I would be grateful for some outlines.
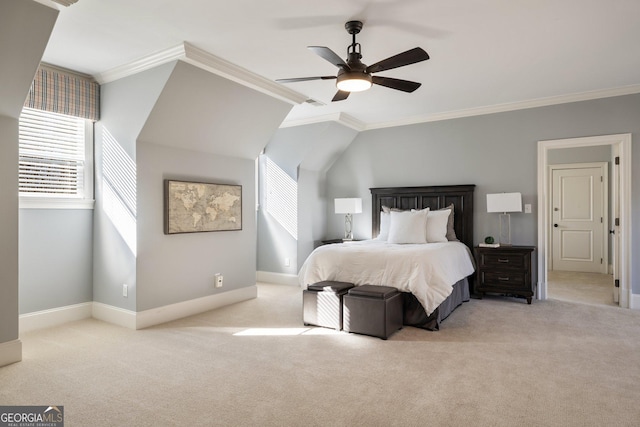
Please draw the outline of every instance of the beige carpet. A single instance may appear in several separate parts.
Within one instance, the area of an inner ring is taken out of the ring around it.
[[[260,285],[257,299],[141,331],[132,331],[92,319],[22,335],[24,361],[0,369],[0,405],[64,405],[67,426],[486,426],[636,426],[640,424],[640,312],[552,300],[527,305],[522,299],[491,297],[470,301],[454,312],[437,333],[407,327],[386,340],[319,329],[301,327],[301,290],[292,286]]]
[[[614,301],[613,296],[613,276],[607,274],[561,271],[548,271],[547,282],[549,298],[572,302],[576,302],[599,305],[618,306]]]

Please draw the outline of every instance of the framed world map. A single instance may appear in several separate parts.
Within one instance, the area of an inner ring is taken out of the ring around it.
[[[164,199],[165,209],[164,232],[168,234],[238,230],[242,230],[242,185],[234,185],[164,180]]]

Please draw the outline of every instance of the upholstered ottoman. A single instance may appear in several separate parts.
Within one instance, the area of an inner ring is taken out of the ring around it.
[[[308,286],[303,292],[303,321],[305,325],[313,325],[336,329],[339,331],[343,329],[343,306],[342,301],[344,296],[348,290],[355,286],[351,283],[332,281],[323,281]]]
[[[348,332],[370,335],[381,338],[385,340],[396,331],[402,328],[403,322],[403,302],[402,295],[396,288],[384,286],[362,285],[350,289],[343,299],[344,313],[343,329]]]

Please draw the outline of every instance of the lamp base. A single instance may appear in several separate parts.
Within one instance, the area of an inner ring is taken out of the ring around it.
[[[506,213],[500,215],[500,227],[499,242],[500,246],[512,246],[511,242],[510,227],[510,214]]]
[[[348,241],[353,240],[352,223],[352,215],[349,213],[345,215],[345,232],[344,239],[342,240],[346,240]]]

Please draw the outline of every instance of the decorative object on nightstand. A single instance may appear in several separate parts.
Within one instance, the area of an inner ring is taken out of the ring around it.
[[[534,294],[534,283],[532,279],[532,270],[531,266],[532,254],[536,247],[531,246],[501,246],[497,248],[492,248],[477,246],[474,250],[477,263],[477,274],[475,286],[475,292],[482,296],[487,292],[521,296],[525,298],[530,305]]]
[[[344,240],[348,241],[353,240],[352,218],[352,214],[358,213],[362,213],[362,199],[358,198],[335,198],[335,214],[345,214],[345,235]]]
[[[487,212],[491,213],[500,212],[500,229],[499,242],[500,246],[511,246],[510,221],[510,216],[509,212],[522,212],[522,198],[521,193],[498,193],[496,194],[487,194]]]
[[[500,244],[499,243],[495,243],[494,238],[491,236],[489,236],[484,239],[484,243],[481,243],[477,246],[484,247],[488,247],[495,248],[500,246]]]

